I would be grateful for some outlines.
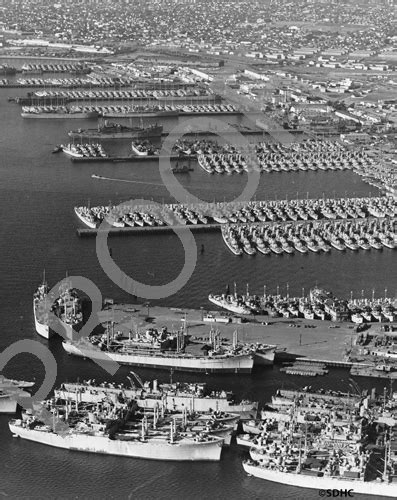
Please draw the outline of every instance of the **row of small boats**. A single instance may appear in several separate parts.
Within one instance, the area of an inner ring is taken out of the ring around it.
[[[375,290],[371,299],[353,299],[352,293],[349,301],[335,297],[332,293],[317,287],[312,288],[307,296],[302,292],[302,296],[298,297],[290,295],[280,295],[278,286],[277,294],[267,294],[265,285],[263,295],[250,295],[247,284],[247,294],[238,294],[235,287],[234,294],[230,293],[229,287],[224,294],[211,294],[207,297],[211,302],[221,308],[241,315],[262,314],[267,314],[271,317],[300,318],[311,320],[336,320],[359,322],[369,322],[394,321],[397,310],[397,301],[390,297],[375,298]],[[357,314],[362,316],[362,321],[357,321]]]
[[[34,72],[63,73],[71,73],[81,71],[85,71],[88,69],[85,65],[78,63],[67,63],[57,64],[51,63],[53,64],[35,63],[25,63],[22,67],[22,71],[25,73]]]
[[[32,94],[32,99],[45,97],[54,99],[59,98],[74,100],[87,100],[91,99],[102,100],[121,100],[125,99],[129,100],[140,99],[174,98],[193,98],[199,96],[206,96],[210,97],[212,94],[209,90],[189,89],[167,90],[144,89],[126,90],[99,90],[60,90],[56,91],[52,90],[41,90],[37,91]]]
[[[110,78],[95,76],[86,76],[88,77],[63,78],[59,77],[55,78],[47,78],[45,79],[36,77],[24,78],[18,78],[15,84],[26,87],[36,87],[40,86],[46,88],[52,87],[79,88],[90,87],[88,88],[97,87],[103,88],[108,87],[115,87],[116,81]],[[123,86],[131,85],[132,81],[125,79],[125,81],[117,81],[117,85]]]
[[[250,151],[241,150],[225,151],[223,147],[217,151],[202,150],[197,151],[199,164],[207,173],[235,173],[250,172],[254,170],[261,172],[277,172],[331,170],[343,170],[370,167],[375,164],[373,159],[361,152],[348,150],[339,143],[334,143],[330,141],[317,141],[288,144],[268,143],[250,144]]]
[[[393,197],[365,197],[361,198],[317,199],[285,200],[264,202],[264,201],[239,205],[222,205],[213,216],[215,221],[224,224],[233,223],[244,223],[303,221],[317,220],[356,219],[371,217],[395,217],[397,213],[397,205]]]
[[[96,143],[76,144],[69,143],[66,145],[60,145],[59,149],[66,154],[72,157],[79,158],[106,158],[107,155],[103,147],[100,143]]]
[[[197,104],[193,105],[183,104],[160,104],[156,106],[149,105],[145,106],[123,105],[108,105],[104,106],[84,105],[73,105],[69,106],[55,105],[42,106],[40,105],[22,106],[22,116],[46,113],[66,114],[87,113],[96,113],[101,116],[128,116],[129,114],[150,113],[166,113],[210,114],[212,113],[217,114],[238,113],[239,111],[236,106],[229,104]]]
[[[266,255],[273,253],[280,255],[285,253],[292,254],[296,251],[304,254],[310,252],[319,253],[328,253],[333,248],[342,251],[349,249],[355,251],[361,249],[366,251],[372,249],[380,250],[384,247],[395,249],[397,244],[397,235],[395,231],[395,223],[390,219],[377,219],[377,220],[354,222],[335,222],[316,226],[312,223],[294,225],[290,224],[274,226],[264,225],[228,225],[222,226],[222,233],[223,239],[228,248],[236,255],[248,254],[253,256],[258,251]]]
[[[172,205],[132,207],[119,206],[75,207],[75,212],[85,225],[94,228],[111,212],[113,221],[119,225],[115,227],[124,227],[122,220],[123,216],[132,212],[137,212],[155,217],[158,225],[193,224],[258,224],[269,223],[280,224],[289,222],[316,221],[323,223],[327,221],[376,218],[394,218],[397,213],[397,206],[395,200],[391,197],[367,197],[363,198],[315,199],[246,202],[234,203],[223,203],[188,205]]]

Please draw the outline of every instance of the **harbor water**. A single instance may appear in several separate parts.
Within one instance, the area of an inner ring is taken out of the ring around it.
[[[117,286],[103,271],[98,263],[94,238],[77,238],[76,229],[80,224],[73,212],[73,206],[90,203],[95,205],[145,199],[161,203],[174,201],[162,184],[157,162],[127,163],[73,163],[66,156],[50,154],[55,145],[69,141],[66,134],[71,129],[95,126],[95,122],[74,120],[22,120],[19,106],[6,101],[8,96],[22,95],[17,89],[0,89],[0,114],[2,122],[0,140],[0,200],[2,243],[0,249],[0,290],[2,301],[0,320],[0,352],[17,340],[28,339],[47,344],[35,334],[32,311],[32,295],[41,279],[44,268],[50,286],[68,274],[83,276],[93,281],[104,297],[111,297],[118,301],[131,302],[133,298]],[[7,426],[8,416],[0,416],[0,496],[24,498],[73,498],[196,499],[209,495],[213,498],[248,499],[271,498],[318,498],[318,492],[268,483],[245,475],[241,464],[247,453],[234,446],[224,451],[221,462],[214,464],[172,464],[64,451],[12,438]],[[396,296],[397,274],[394,252],[389,249],[342,253],[332,250],[329,254],[235,257],[224,245],[220,232],[195,234],[198,251],[197,264],[188,284],[171,296],[156,302],[173,307],[209,308],[208,294],[224,291],[226,285],[236,283],[238,291],[243,292],[248,282],[252,293],[262,293],[265,284],[269,293],[284,292],[288,284],[289,293],[298,295],[316,284],[342,296],[371,297],[373,288],[376,296]],[[140,282],[156,285],[168,283],[178,275],[184,264],[183,246],[175,234],[146,234],[133,236],[112,236],[109,240],[113,258],[124,272]],[[350,171],[325,172],[320,171],[262,174],[255,199],[279,199],[378,195],[378,191]],[[348,371],[331,369],[329,376],[314,379],[284,375],[275,367],[246,376],[204,377],[211,386],[234,391],[241,397],[264,401],[279,387],[297,388],[303,385],[349,390],[350,384]],[[242,190],[248,176],[209,176],[194,163],[194,172],[178,177],[186,189],[204,201],[233,200]],[[55,339],[48,344],[57,362],[57,381],[93,378],[99,381],[109,379],[108,374],[92,362],[68,357],[63,351],[60,341]],[[44,371],[40,361],[30,354],[20,354],[8,363],[4,373],[14,378],[43,380]],[[169,381],[169,373],[139,370],[143,379],[157,377],[162,381]],[[381,391],[385,383],[361,378],[357,380],[362,389],[377,387]],[[174,380],[194,381],[204,376],[174,374]],[[107,145],[110,153],[129,147],[127,141],[118,146],[114,143]],[[124,381],[129,369],[121,368],[114,377],[117,382]],[[241,123],[242,117],[222,117],[228,123]],[[176,121],[164,121],[165,130],[170,130]],[[92,179],[92,173],[115,180]]]

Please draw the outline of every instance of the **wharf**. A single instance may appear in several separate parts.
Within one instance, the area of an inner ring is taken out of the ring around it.
[[[188,229],[195,232],[202,231],[210,231],[219,230],[228,224],[214,222],[207,224],[184,224],[157,226],[139,226],[129,227],[131,226],[117,227],[111,226],[107,229],[91,228],[86,227],[77,229],[77,236],[95,236],[100,232],[107,232],[111,235],[128,234],[132,234],[146,232],[146,233],[171,232],[175,230]],[[311,224],[317,228],[327,223],[343,222],[347,219],[335,219],[330,221],[329,219],[321,219],[319,220],[297,220],[256,222],[238,223],[233,224],[234,227],[242,226],[245,227],[278,227],[288,225],[306,225]],[[348,219],[347,221],[351,223],[358,222],[376,220],[374,217],[368,217],[365,219],[360,218]],[[101,178],[99,175],[97,178]]]
[[[231,130],[220,129],[218,130],[209,128],[208,130],[187,130],[183,135],[206,136],[210,135],[221,136],[228,136],[230,135],[235,136],[237,132],[242,135],[259,135],[263,136],[267,132],[259,128],[255,130],[249,129],[241,129],[237,128],[233,129],[231,126]],[[161,136],[168,136],[170,132],[163,132]]]
[[[99,233],[108,232],[109,235],[131,234],[152,233],[166,233],[189,229],[195,231],[212,231],[220,229],[221,224],[217,223],[212,224],[182,225],[175,225],[171,226],[167,225],[161,226],[150,226],[118,227],[109,227],[108,229],[92,228],[78,228],[77,233],[78,237],[95,236]]]
[[[157,103],[173,104],[176,102],[182,105],[212,105],[220,103],[219,99],[192,97],[191,96],[180,98],[171,97],[158,99],[152,96],[144,96],[124,97],[115,95],[113,96],[97,95],[91,96],[89,95],[75,96],[71,95],[51,95],[45,96],[48,102],[53,102],[54,104],[58,101],[62,100],[67,103],[92,101],[99,102],[111,102],[115,101],[128,102],[136,103],[149,102],[153,100]],[[34,95],[30,96],[16,97],[12,100],[18,104],[27,105],[39,105],[44,96]],[[32,86],[32,88],[45,87],[43,84]],[[121,91],[128,92],[127,88],[123,87]],[[63,93],[67,94],[67,89]]]
[[[123,331],[127,337],[129,330],[142,329],[152,327],[160,329],[165,326],[171,331],[177,329],[186,320],[186,326],[192,342],[208,338],[211,326],[219,330],[221,338],[227,339],[232,342],[234,332],[238,331],[238,341],[246,343],[261,343],[275,345],[292,359],[298,359],[310,362],[348,368],[353,365],[347,361],[347,356],[355,340],[356,334],[351,323],[336,323],[329,321],[297,319],[271,318],[266,315],[253,315],[247,323],[238,323],[233,321],[233,314],[231,323],[211,323],[202,321],[204,317],[209,311],[216,316],[220,313],[203,307],[199,309],[169,308],[149,305],[121,304],[116,304],[109,306],[98,314],[100,322],[104,324],[109,321],[115,321],[115,331]]]
[[[185,156],[173,155],[169,156],[165,155],[148,155],[144,156],[132,155],[131,156],[115,157],[72,157],[70,158],[73,163],[82,163],[105,162],[130,162],[153,161],[157,161],[161,159],[178,160],[178,161],[189,160],[195,160],[197,159],[196,155],[183,155]]]

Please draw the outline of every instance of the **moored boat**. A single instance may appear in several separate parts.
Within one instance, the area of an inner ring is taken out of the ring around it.
[[[122,346],[118,349],[105,351],[98,347],[93,345],[88,339],[82,339],[79,343],[63,342],[62,346],[67,353],[85,358],[109,360],[125,365],[150,367],[161,369],[172,369],[180,371],[188,371],[210,373],[251,373],[254,361],[252,351],[247,351],[237,352],[231,349],[223,350],[209,351],[207,355],[196,355],[184,352],[170,351],[163,351],[159,349]]]
[[[211,302],[219,307],[226,309],[237,314],[248,315],[253,311],[234,295],[219,295],[209,294],[208,298],[210,302]]]
[[[80,129],[68,132],[69,137],[74,138],[99,139],[121,139],[125,138],[134,139],[161,138],[164,126],[155,124],[156,125],[130,127],[117,123],[109,122],[108,120],[104,120],[103,124],[101,124],[95,129]]]
[[[59,292],[58,297],[53,304],[49,303],[49,288],[44,278],[42,283],[35,292],[33,298],[33,310],[35,322],[35,328],[37,333],[44,338],[48,339],[52,337],[53,331],[50,327],[50,312],[55,316],[51,319],[55,318],[68,335],[72,329],[77,329],[81,324],[83,319],[82,310],[82,303],[80,298],[76,291],[67,285],[63,285]]]
[[[138,436],[120,432],[111,439],[104,425],[87,425],[76,428],[70,428],[66,431],[58,433],[49,426],[34,422],[31,423],[19,420],[13,420],[9,422],[10,430],[14,436],[31,441],[55,447],[69,450],[146,459],[174,461],[220,461],[223,440],[215,437],[206,436],[202,437],[195,436],[169,435],[174,433],[161,433]]]
[[[364,481],[363,478],[356,479],[352,479],[352,476],[339,476],[335,477],[322,475],[319,471],[314,471],[310,474],[296,471],[284,472],[275,468],[274,469],[250,460],[248,460],[242,463],[244,470],[250,475],[269,481],[291,486],[312,489],[325,492],[330,491],[351,491],[355,494],[374,495],[378,497],[383,496],[395,498],[396,492],[396,485],[388,482],[372,481]]]
[[[133,383],[132,377],[128,377],[131,383],[131,387],[119,386],[112,384],[104,384],[96,385],[91,381],[79,383],[63,383],[60,388],[54,391],[55,397],[66,401],[70,400],[80,402],[96,403],[106,400],[117,400],[120,396],[125,400],[134,400],[140,408],[153,409],[160,405],[169,410],[182,412],[186,410],[193,412],[209,412],[213,410],[217,412],[226,412],[234,414],[239,414],[241,418],[256,418],[258,403],[244,400],[236,403],[234,393],[223,391],[209,391],[204,383],[180,383],[158,384],[157,380],[143,383],[135,373],[131,372],[138,384]]]

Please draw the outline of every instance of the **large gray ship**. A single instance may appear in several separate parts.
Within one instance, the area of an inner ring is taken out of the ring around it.
[[[129,127],[118,123],[114,123],[104,119],[103,123],[100,123],[96,129],[83,129],[73,130],[68,132],[69,137],[73,138],[96,139],[141,139],[161,137],[163,130],[163,126],[155,124],[156,125]]]

